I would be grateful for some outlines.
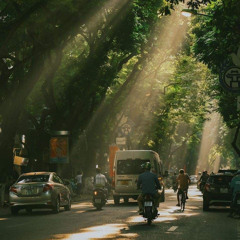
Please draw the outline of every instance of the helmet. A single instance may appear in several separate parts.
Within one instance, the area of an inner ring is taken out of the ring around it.
[[[141,167],[145,169],[150,170],[151,168],[151,163],[149,162],[147,162],[141,165]]]
[[[183,171],[185,170],[181,169],[180,168],[179,173],[183,174],[185,172]]]

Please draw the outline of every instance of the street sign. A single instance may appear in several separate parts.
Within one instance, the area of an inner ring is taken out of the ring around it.
[[[128,123],[124,123],[121,127],[121,131],[124,136],[125,136],[129,135],[132,129],[131,125]]]
[[[116,140],[116,144],[119,145],[126,145],[126,138],[124,137],[117,137]]]
[[[220,74],[220,82],[223,87],[227,90],[231,92],[240,92],[240,68],[236,66],[230,66],[230,67],[223,69],[222,70]]]

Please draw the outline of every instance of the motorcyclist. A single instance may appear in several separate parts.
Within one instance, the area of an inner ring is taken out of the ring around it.
[[[150,171],[151,170],[151,166],[150,162],[146,162],[146,163],[142,165],[142,167],[144,170],[144,171],[138,178],[137,184],[137,188],[140,189],[141,187],[142,192],[138,197],[139,213],[140,215],[143,214],[143,202],[144,198],[143,198],[145,194],[151,194],[154,198],[154,205],[156,210],[156,212],[159,205],[160,197],[158,190],[159,188],[161,191],[161,186],[158,179],[157,175]]]
[[[240,192],[240,170],[238,170],[236,174],[232,179],[230,185],[230,187],[232,191],[232,199],[230,207],[230,211],[229,216],[232,216],[234,209],[235,201],[236,193],[239,192]]]
[[[103,189],[106,195],[107,197],[108,195],[108,191],[107,186],[108,182],[105,176],[106,175],[101,174],[101,170],[100,168],[96,168],[96,176],[94,178],[94,187],[97,188]]]
[[[182,191],[185,191],[186,193],[186,199],[188,199],[188,197],[187,193],[190,182],[190,178],[189,178],[188,174],[185,173],[183,169],[180,169],[179,172],[179,174],[177,178],[178,184],[177,200],[178,202],[176,206],[180,206],[180,201],[179,196]]]

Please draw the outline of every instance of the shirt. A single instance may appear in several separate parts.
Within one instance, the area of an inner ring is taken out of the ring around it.
[[[157,193],[157,189],[161,189],[161,186],[157,177],[157,175],[149,171],[147,171],[141,174],[140,175],[138,179],[137,186],[139,189],[141,185],[142,192],[143,194],[147,194],[147,193],[151,194],[155,194]]]
[[[76,179],[77,183],[80,184],[82,183],[82,175],[80,174],[78,175],[77,175],[75,179]]]
[[[230,185],[232,190],[233,190],[233,194],[234,196],[236,192],[240,191],[240,175],[236,175],[236,176],[232,178]]]
[[[107,185],[107,180],[105,176],[106,175],[104,175],[100,173],[98,174],[96,174],[95,179],[95,187],[105,187],[106,183]]]
[[[179,174],[177,178],[178,184],[178,188],[183,190],[188,189],[188,186],[190,182],[190,178],[189,178],[188,174],[184,173],[185,174]]]

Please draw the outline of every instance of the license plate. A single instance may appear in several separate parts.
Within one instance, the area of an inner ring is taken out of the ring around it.
[[[95,203],[101,203],[101,199],[97,199],[99,198],[95,199]]]
[[[152,206],[152,202],[150,201],[146,201],[148,202],[144,202],[144,206],[148,207],[146,206]]]
[[[121,185],[128,185],[129,181],[121,181]]]
[[[228,188],[220,188],[220,193],[228,193]]]

